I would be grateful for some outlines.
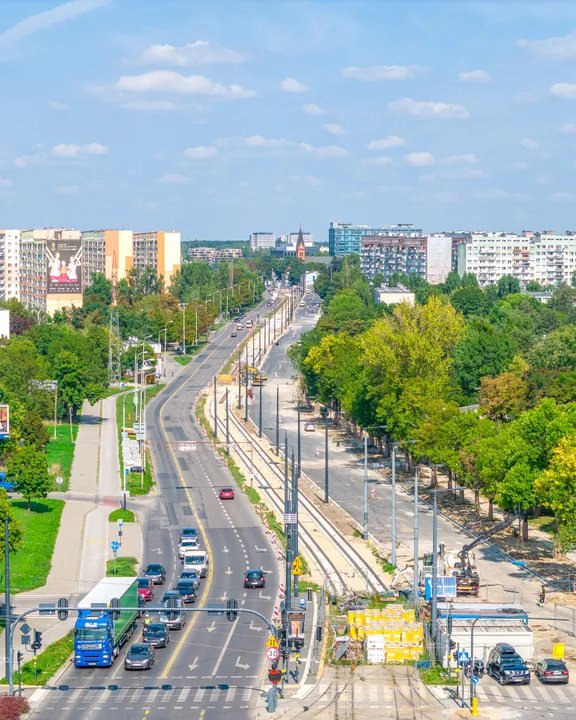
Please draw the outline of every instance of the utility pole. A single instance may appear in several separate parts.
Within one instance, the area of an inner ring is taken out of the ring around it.
[[[276,454],[277,458],[279,455],[279,398],[279,385],[277,385],[276,390]]]
[[[433,662],[436,658],[437,628],[437,552],[438,548],[437,533],[437,490],[432,493],[434,497],[433,504],[433,557],[432,580],[432,617],[431,619],[432,639],[434,650],[434,655]],[[472,665],[474,660],[472,656]],[[463,694],[461,698],[465,698]]]
[[[259,389],[259,438],[262,438],[263,422],[263,383],[261,371],[260,370],[260,375],[259,380],[260,378]]]
[[[238,354],[238,410],[240,410],[242,405],[241,378],[242,373],[241,372],[241,350],[239,347]]]
[[[195,345],[197,348],[198,344],[198,304],[196,304],[195,309]]]
[[[213,380],[214,386],[214,433],[216,440],[218,437],[218,428],[217,405],[217,378],[215,375]]]
[[[364,431],[364,529],[364,540],[368,541],[369,537],[368,510],[368,474],[367,451],[367,444],[368,436],[366,431]]]
[[[393,442],[392,449],[392,471],[391,475],[392,481],[392,516],[391,539],[392,543],[391,554],[391,564],[396,568],[396,471],[396,444]]]
[[[226,428],[226,451],[229,455],[229,391],[227,386],[226,391]]]
[[[295,470],[294,455],[294,448],[292,448],[292,483],[293,487],[292,496],[292,513],[295,514],[297,520],[298,508],[298,474]],[[293,526],[293,551],[292,558],[293,562],[298,555],[298,523],[296,522]],[[298,584],[298,575],[293,575],[294,579],[293,594],[296,599],[299,595]]]
[[[415,614],[417,618],[419,614],[419,597],[418,593],[419,583],[419,526],[418,528],[419,522],[418,515],[419,505],[418,466],[416,466],[415,473],[414,500],[414,579],[413,584],[414,604]]]
[[[246,423],[248,420],[248,396],[249,386],[248,351],[248,344],[246,344],[246,348],[245,371],[245,417],[244,419]]]
[[[324,502],[327,503],[329,502],[329,450],[328,427],[328,421],[329,413],[328,408],[326,408],[327,412],[325,418],[325,479],[324,498]]]
[[[286,545],[285,562],[285,610],[291,610],[291,587],[292,541],[292,531],[293,525],[286,523],[285,528]],[[286,432],[285,439],[285,514],[291,513],[290,490],[288,472],[288,441]]]
[[[4,541],[5,563],[5,626],[4,630],[5,634],[5,677],[9,680],[10,694],[13,695],[13,678],[11,672],[11,664],[12,650],[11,643],[12,635],[10,631],[11,625],[11,614],[10,609],[11,605],[10,582],[9,536],[9,523],[8,514],[6,514],[4,523],[5,535]]]
[[[182,310],[183,333],[183,357],[186,357],[186,337],[185,314],[185,310],[188,304],[189,303],[180,303],[180,306]]]
[[[298,462],[297,469],[298,477],[301,477],[301,418],[300,414],[301,414],[300,400],[299,399],[297,409],[297,452]]]
[[[262,328],[261,323],[262,322],[258,321],[258,355],[259,363],[262,363]]]

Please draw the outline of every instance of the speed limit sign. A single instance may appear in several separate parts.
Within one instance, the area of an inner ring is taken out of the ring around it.
[[[277,648],[273,647],[270,647],[266,648],[266,657],[270,660],[272,661],[278,659],[279,655],[279,652]]]

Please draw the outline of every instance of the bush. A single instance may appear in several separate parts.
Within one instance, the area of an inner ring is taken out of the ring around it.
[[[108,518],[109,522],[116,522],[121,518],[124,522],[128,522],[132,523],[135,522],[135,516],[133,512],[129,510],[118,509],[111,512]]]
[[[2,694],[0,697],[0,720],[18,720],[24,713],[29,711],[29,705],[28,700],[24,697],[10,696],[6,694]]]

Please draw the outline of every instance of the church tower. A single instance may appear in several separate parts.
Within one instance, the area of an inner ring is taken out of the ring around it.
[[[297,259],[303,262],[305,261],[306,251],[305,245],[302,232],[301,227],[300,228],[297,239],[296,246],[296,255]]]

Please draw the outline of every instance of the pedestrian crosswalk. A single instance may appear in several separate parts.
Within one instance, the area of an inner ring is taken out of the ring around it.
[[[476,694],[480,702],[483,700],[492,703],[502,703],[513,702],[519,706],[531,707],[536,704],[543,705],[550,709],[564,705],[573,705],[576,701],[576,685],[567,685],[545,686],[538,682],[533,680],[529,686],[501,686],[492,681],[482,682],[476,686]]]

